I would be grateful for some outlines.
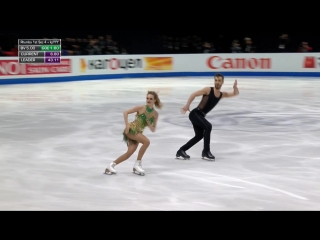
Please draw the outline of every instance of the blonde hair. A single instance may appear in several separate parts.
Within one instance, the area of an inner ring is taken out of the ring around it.
[[[155,105],[158,109],[162,109],[163,104],[162,104],[158,95],[155,91],[148,91],[147,95],[149,95],[149,94],[154,96],[155,101]]]

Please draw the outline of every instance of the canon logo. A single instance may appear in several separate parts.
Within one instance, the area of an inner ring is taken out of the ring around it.
[[[218,56],[211,56],[207,61],[207,66],[212,69],[271,69],[271,59],[269,58],[228,58],[224,59]]]

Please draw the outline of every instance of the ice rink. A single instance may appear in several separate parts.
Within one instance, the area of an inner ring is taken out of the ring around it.
[[[132,79],[45,84],[0,86],[0,116],[1,120],[0,151],[0,210],[259,210],[320,210],[320,81],[313,79],[275,79],[237,78],[240,96],[230,99],[223,99],[207,117],[214,127],[211,136],[211,149],[216,158],[216,162],[209,162],[201,159],[202,141],[186,153],[192,156],[190,161],[175,160],[176,151],[194,135],[188,115],[180,115],[180,108],[184,106],[191,93],[204,87],[213,85],[213,78],[159,78],[155,79]],[[131,172],[137,153],[116,168],[119,174],[110,176],[102,174],[107,165],[127,150],[122,138],[122,132],[124,128],[123,111],[136,105],[144,105],[147,90],[157,90],[165,107],[160,112],[157,132],[153,133],[146,128],[145,134],[152,142],[143,160],[146,176],[138,176]],[[226,77],[222,91],[232,91],[234,78]],[[201,99],[197,98],[192,105],[193,109]]]

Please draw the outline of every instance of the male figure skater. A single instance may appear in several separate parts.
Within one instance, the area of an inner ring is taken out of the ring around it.
[[[205,118],[208,113],[217,105],[221,98],[226,98],[233,97],[239,95],[239,91],[237,87],[237,81],[236,79],[233,87],[235,91],[231,92],[220,92],[221,88],[224,82],[224,76],[221,74],[216,74],[214,78],[215,80],[215,87],[206,87],[202,89],[191,94],[188,100],[186,105],[181,109],[181,113],[184,114],[189,110],[191,104],[195,97],[202,96],[202,100],[198,106],[189,113],[189,118],[193,126],[196,135],[177,151],[176,156],[177,159],[181,158],[185,160],[189,160],[190,156],[185,153],[203,138],[204,138],[204,148],[202,154],[202,158],[207,160],[214,161],[215,159],[210,150],[210,138],[211,134],[212,126]]]

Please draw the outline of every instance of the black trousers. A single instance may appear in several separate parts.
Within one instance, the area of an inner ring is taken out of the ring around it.
[[[196,135],[183,146],[179,149],[186,151],[188,150],[204,138],[204,146],[203,150],[206,151],[210,151],[210,139],[212,128],[212,124],[208,122],[205,118],[205,114],[198,108],[194,108],[191,112],[190,111],[189,118],[193,126],[195,134]]]

